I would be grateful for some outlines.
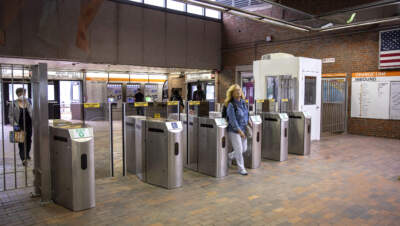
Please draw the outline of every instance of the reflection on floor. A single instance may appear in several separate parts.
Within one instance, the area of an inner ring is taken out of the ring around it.
[[[249,170],[249,176],[245,177],[238,175],[235,169],[231,169],[229,177],[217,179],[189,171],[184,171],[184,185],[181,189],[167,190],[142,183],[134,176],[105,178],[96,180],[96,208],[80,212],[72,212],[55,204],[40,207],[39,200],[29,198],[29,189],[0,192],[0,223],[6,225],[24,225],[28,224],[43,225],[293,225],[318,225],[322,224],[343,225],[400,225],[400,182],[397,178],[400,174],[400,140],[346,135],[324,137],[322,141],[313,143],[311,156],[289,155],[289,160],[285,162],[264,161],[259,169]]]

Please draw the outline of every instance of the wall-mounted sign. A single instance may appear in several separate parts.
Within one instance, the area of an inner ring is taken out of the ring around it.
[[[146,102],[135,102],[134,105],[136,107],[148,107],[148,103]]]
[[[203,81],[212,80],[214,79],[211,73],[206,73],[204,74],[187,74],[186,77],[186,82],[192,82]]]
[[[348,75],[345,73],[329,73],[327,74],[322,74],[322,77],[325,78],[336,78],[341,77],[345,77]]]
[[[352,76],[351,109],[351,116],[359,118],[389,119],[396,120],[400,120],[400,71],[393,71],[391,72],[375,72],[353,73]]]
[[[322,63],[335,63],[335,58],[323,58],[322,61]]]
[[[100,103],[84,103],[84,108],[100,108]]]
[[[179,101],[168,101],[167,104],[169,106],[171,106],[178,105]]]

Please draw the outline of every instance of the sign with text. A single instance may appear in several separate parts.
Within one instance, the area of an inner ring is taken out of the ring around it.
[[[375,72],[353,73],[352,75],[351,110],[351,117],[366,118],[400,120],[400,71],[394,71],[392,72]]]

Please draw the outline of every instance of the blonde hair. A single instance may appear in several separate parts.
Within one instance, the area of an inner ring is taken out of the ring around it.
[[[226,98],[224,102],[224,105],[227,107],[229,103],[229,101],[230,103],[233,97],[232,95],[233,91],[237,89],[240,90],[240,97],[241,99],[245,99],[244,95],[241,88],[238,84],[233,84],[235,85],[230,86],[226,93]]]

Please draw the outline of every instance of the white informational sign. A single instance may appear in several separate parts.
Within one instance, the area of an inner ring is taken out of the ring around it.
[[[363,118],[386,119],[400,119],[400,72],[367,72],[365,73],[353,73],[352,77],[351,102],[351,117]]]
[[[396,120],[400,120],[400,81],[398,82],[391,82],[391,99],[390,104],[391,102],[390,109],[390,119]]]

